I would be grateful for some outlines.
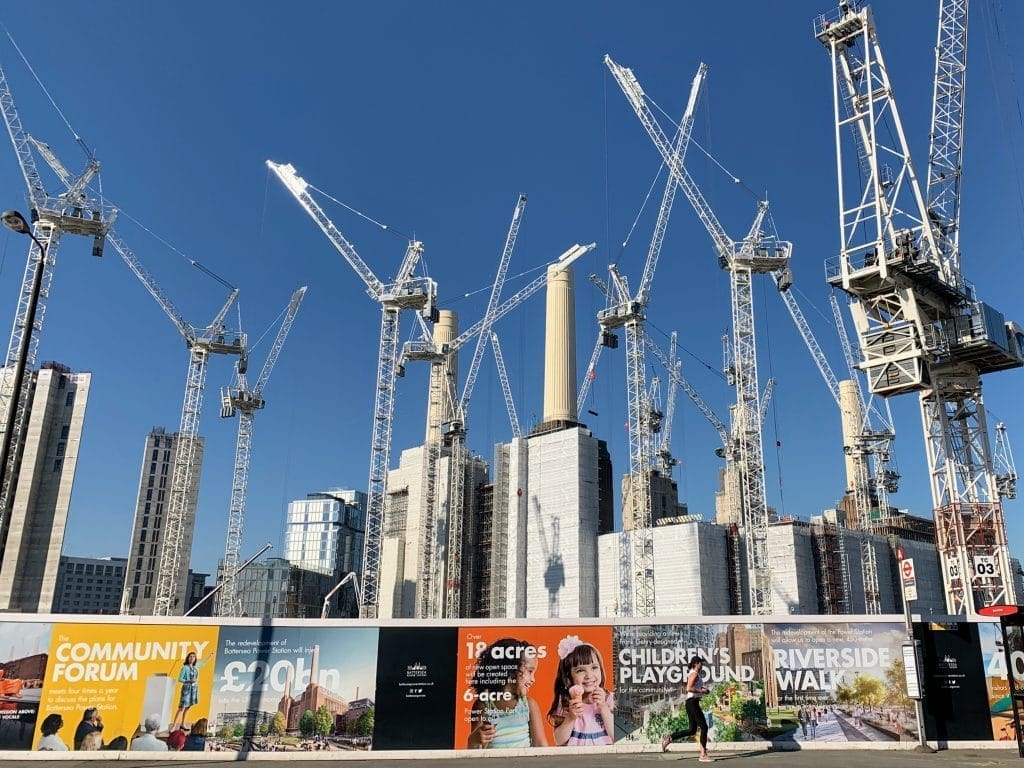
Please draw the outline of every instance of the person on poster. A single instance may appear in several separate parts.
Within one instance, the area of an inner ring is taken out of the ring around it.
[[[613,696],[604,688],[605,676],[602,658],[597,648],[583,641],[577,635],[570,635],[560,640],[557,650],[560,660],[554,687],[554,698],[547,717],[554,730],[556,745],[563,746],[612,745],[614,737]]]
[[[95,732],[102,732],[103,728],[103,724],[101,715],[96,707],[89,707],[84,711],[82,720],[77,727],[74,737],[73,742],[75,750],[79,750],[86,735]]]
[[[699,731],[700,754],[699,762],[711,762],[712,758],[708,755],[707,746],[708,725],[700,705],[700,698],[710,692],[701,682],[701,675],[704,663],[700,657],[695,655],[690,660],[688,666],[689,672],[687,678],[685,700],[685,708],[689,723],[688,729],[676,731],[663,737],[662,742],[662,750],[667,751],[670,744],[675,741],[692,737]]]
[[[41,725],[41,729],[42,737],[39,742],[37,749],[40,751],[69,751],[67,746],[57,734],[58,730],[64,726],[63,718],[58,714],[54,713],[46,716]]]
[[[470,720],[475,726],[469,735],[467,744],[468,748],[498,748],[548,746],[539,707],[527,694],[535,681],[538,664],[536,647],[527,642],[511,638],[502,638],[486,648],[478,657],[472,683],[475,693]]]
[[[163,741],[159,740],[156,735],[160,729],[161,723],[159,714],[153,714],[145,718],[143,725],[143,733],[132,740],[130,747],[132,751],[168,751],[167,744]]]
[[[209,661],[209,657],[198,664],[196,652],[188,652],[178,676],[178,682],[182,684],[179,699],[179,707],[169,726],[169,730],[173,731],[180,717],[180,727],[184,729],[185,719],[190,708],[198,703],[199,699],[198,680],[199,670]]]

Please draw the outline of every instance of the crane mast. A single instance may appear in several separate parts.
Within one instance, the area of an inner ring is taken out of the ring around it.
[[[677,180],[669,173],[665,186],[640,282],[634,295],[629,289],[627,278],[613,265],[609,269],[613,287],[607,294],[612,305],[598,313],[597,320],[603,332],[609,333],[621,326],[625,330],[628,416],[628,428],[630,444],[630,463],[628,492],[623,501],[623,515],[631,524],[631,552],[623,551],[620,556],[620,581],[632,581],[632,593],[627,601],[628,589],[622,589],[621,611],[626,615],[655,616],[656,610],[651,485],[653,442],[649,421],[651,406],[647,385],[643,337],[643,328],[652,285],[677,188]],[[689,143],[702,78],[697,77],[692,85],[687,106],[676,137],[670,148],[670,162],[681,165]],[[601,345],[595,348],[594,364]]]
[[[32,150],[40,146],[24,130],[5,72],[0,67],[0,109],[26,185],[34,238],[30,244],[4,366],[11,370],[23,364],[26,370],[34,365],[52,282],[60,238],[65,233],[93,238],[93,255],[101,256],[104,237],[116,213],[86,195],[86,186],[99,170],[99,164],[91,155],[83,172],[75,178],[58,162],[66,192],[49,195],[42,181]],[[10,509],[16,485],[16,475],[26,429],[32,384],[31,377],[23,377],[20,393],[15,394],[13,376],[4,376],[0,391],[0,405],[4,418],[3,424],[11,423],[11,447],[0,488],[0,551],[5,543]],[[34,317],[29,328],[29,307],[35,300]],[[11,408],[15,411],[10,422]]]
[[[283,319],[256,383],[252,388],[248,386],[245,367],[240,360],[236,368],[235,386],[221,390],[221,418],[231,418],[237,413],[239,418],[233,476],[229,506],[225,551],[222,568],[223,578],[216,614],[222,616],[240,616],[237,595],[237,574],[241,560],[241,551],[255,415],[256,411],[266,407],[262,393],[279,356],[307,289],[304,285],[293,293]]]
[[[829,283],[849,293],[870,393],[888,397],[909,392],[919,392],[939,551],[950,614],[971,614],[986,605],[1015,602],[1003,515],[982,396],[982,375],[1023,365],[1021,329],[979,299],[962,276],[958,241],[964,81],[966,65],[967,2],[943,0],[940,6],[927,196],[923,193],[913,165],[870,8],[855,9],[845,2],[836,13],[816,19],[813,31],[832,59],[840,220],[840,255],[826,266]],[[857,168],[869,170],[864,185],[857,174],[845,177],[844,132],[853,130]]]
[[[410,240],[394,281],[386,285],[377,278],[308,192],[308,183],[298,175],[290,164],[279,164],[268,160],[267,165],[275,174],[363,281],[371,298],[381,305],[381,323],[374,404],[372,414],[371,451],[369,466],[368,497],[364,545],[362,593],[360,612],[364,618],[377,618],[379,606],[379,590],[386,478],[390,459],[395,385],[399,367],[399,335],[401,312],[414,311],[433,321],[436,317],[436,283],[431,279],[413,275],[423,251],[423,243]]]
[[[465,476],[468,469],[468,450],[465,443],[469,405],[478,375],[484,351],[491,340],[491,332],[512,253],[525,210],[527,196],[521,193],[517,201],[501,255],[496,275],[484,315],[471,362],[455,414],[455,421],[448,425],[446,436],[451,447],[446,563],[447,570],[444,588],[446,618],[457,618],[461,616],[462,596],[462,563],[465,504]]]
[[[546,275],[541,275],[494,308],[489,322],[485,323],[487,315],[451,341],[439,345],[425,330],[420,338],[405,342],[401,355],[402,365],[406,361],[424,360],[432,363],[428,396],[428,420],[421,479],[425,499],[421,525],[420,563],[417,572],[420,582],[417,586],[416,611],[422,617],[436,617],[435,605],[440,598],[434,582],[435,557],[433,553],[433,541],[437,530],[436,507],[437,469],[443,442],[453,440],[450,434],[442,434],[442,424],[449,433],[461,429],[461,422],[456,415],[459,399],[451,361],[466,344],[480,337],[486,325],[490,326],[524,302],[546,284]],[[490,331],[490,336],[514,432],[518,435],[518,423],[504,366],[496,336]],[[586,245],[576,244],[560,256],[555,262],[567,267],[597,246],[593,243]]]
[[[793,245],[762,233],[761,226],[768,204],[760,201],[754,221],[746,236],[740,241],[734,241],[726,233],[714,212],[682,163],[675,161],[670,142],[646,102],[646,94],[632,71],[615,63],[608,55],[605,62],[669,169],[672,176],[684,192],[715,245],[720,265],[730,276],[736,403],[733,413],[733,434],[737,442],[741,488],[742,520],[750,573],[749,586],[750,610],[753,615],[769,615],[773,612],[770,570],[767,551],[768,515],[765,490],[762,431],[759,415],[759,401],[753,297],[753,275],[786,270]],[[698,88],[706,73],[706,65],[700,64],[693,88]]]

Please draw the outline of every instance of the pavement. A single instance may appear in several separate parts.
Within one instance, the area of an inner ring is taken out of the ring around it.
[[[906,749],[878,750],[811,749],[782,752],[755,750],[716,753],[712,744],[713,760],[724,768],[802,768],[863,768],[866,762],[873,768],[989,768],[1024,765],[1015,748],[956,749],[929,754]],[[646,768],[696,768],[703,764],[698,762],[696,749],[687,745],[685,751],[671,752],[617,753],[557,752],[553,750],[534,756],[503,756],[496,750],[483,757],[477,752],[452,753],[453,757],[433,757],[421,752],[382,754],[374,759],[344,757],[345,768],[380,768],[384,766],[408,766],[414,760],[417,768],[499,768],[503,765],[516,768],[626,768],[631,765]],[[212,754],[201,759],[187,758],[184,754],[164,755],[171,760],[161,760],[158,752],[147,759],[118,759],[116,768],[149,768],[172,764],[177,768],[224,768],[241,761],[217,759]],[[41,759],[34,752],[31,758],[3,755],[4,766],[68,768],[95,768],[96,760],[84,760],[71,753],[62,759]],[[292,768],[306,760],[330,759],[335,763],[340,753],[321,752],[314,758],[283,760],[268,754],[250,756],[264,768]]]

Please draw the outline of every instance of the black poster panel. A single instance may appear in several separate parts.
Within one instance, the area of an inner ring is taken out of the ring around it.
[[[945,624],[915,624],[915,634],[922,642],[923,662],[925,733],[930,740],[992,740],[992,731],[984,667],[982,662],[978,629],[975,624],[964,622],[954,622]]]
[[[377,661],[376,702],[373,750],[454,749],[456,679],[458,628],[385,628],[380,629]]]

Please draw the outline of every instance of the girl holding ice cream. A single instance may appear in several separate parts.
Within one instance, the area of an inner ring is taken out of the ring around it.
[[[547,717],[554,729],[555,743],[561,746],[612,745],[614,736],[613,697],[604,687],[605,677],[602,658],[597,648],[583,641],[576,635],[570,635],[560,641],[557,649],[560,660],[554,687],[554,698]]]
[[[472,685],[475,693],[471,716],[472,728],[466,745],[470,748],[506,748],[540,746],[548,746],[540,709],[536,702],[527,695],[535,680],[538,666],[538,650],[530,643],[506,637],[497,641],[483,651],[477,660]]]

